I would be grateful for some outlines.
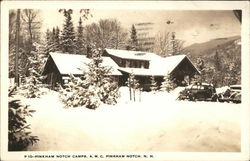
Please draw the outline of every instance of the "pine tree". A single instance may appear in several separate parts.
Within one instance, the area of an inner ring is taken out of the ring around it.
[[[171,45],[169,46],[173,46],[171,48],[171,53],[170,51],[171,54],[170,55],[174,56],[175,55],[179,55],[180,53],[179,49],[178,48],[178,44],[179,46],[177,39],[176,41],[176,37],[175,32],[172,32],[171,39]]]
[[[222,66],[221,65],[220,58],[218,54],[218,53],[217,49],[216,52],[214,56],[214,64],[217,71],[221,71]]]
[[[87,101],[87,97],[85,97],[87,90],[84,83],[83,79],[82,79],[78,77],[73,76],[75,75],[70,75],[70,77],[69,82],[64,85],[64,88],[61,87],[60,92],[60,98],[65,107],[66,108],[71,107],[75,107],[83,105],[85,105],[86,101]]]
[[[127,48],[129,50],[135,50],[135,51],[139,49],[138,44],[137,33],[136,29],[134,25],[132,25],[130,35],[129,47],[128,45]]]
[[[52,28],[51,37],[51,43],[52,43],[51,47],[51,51],[54,52],[55,52],[55,37],[56,31],[54,27]]]
[[[23,105],[20,100],[15,98],[16,91],[15,87],[9,90],[8,116],[8,150],[11,151],[19,151],[23,150],[28,147],[28,145],[36,143],[39,140],[37,136],[30,136],[31,132],[30,132],[26,130],[30,129],[30,125],[27,124],[26,119],[28,116],[32,116],[32,113],[36,112],[34,111],[36,110],[31,110],[27,105]]]
[[[99,51],[92,48],[91,52],[93,56],[92,60],[88,65],[87,63],[88,69],[88,70],[83,71],[84,75],[82,78],[71,76],[71,78],[69,83],[65,85],[66,89],[61,88],[61,99],[63,103],[64,103],[66,107],[71,107],[84,106],[90,109],[94,109],[99,107],[101,103],[110,104],[115,104],[117,103],[117,99],[119,96],[118,86],[116,82],[109,76],[111,68],[105,67],[101,65],[102,61]]]
[[[44,51],[42,45],[38,44],[39,43],[34,43],[36,49],[35,50],[30,52],[29,63],[29,67],[28,71],[29,71],[28,75],[25,79],[24,83],[20,85],[20,91],[19,89],[20,94],[28,98],[32,98],[39,97],[44,93],[40,91],[40,88],[43,87],[42,80],[43,80],[43,76],[41,76],[42,70],[46,60],[47,57],[48,56],[43,53]]]
[[[55,37],[56,31],[54,27],[52,29],[52,37],[51,35],[52,39],[52,42],[55,42]]]
[[[53,43],[52,32],[48,29],[47,28],[46,35],[46,39],[44,52],[45,52],[47,56],[49,53],[54,51],[53,46],[54,46]]]
[[[238,69],[237,71],[238,66],[239,65],[234,62],[230,62],[227,66],[227,69],[225,70],[230,71],[225,74],[224,82],[226,82],[223,84],[230,86],[228,85],[232,85],[235,84],[240,83],[240,77],[241,73]]]
[[[54,28],[53,26],[52,32],[48,29],[47,28],[46,35],[45,49],[44,51],[47,55],[51,52],[59,52],[61,51],[60,46],[60,38],[59,33],[60,31],[58,27]]]
[[[170,74],[166,74],[168,75],[164,76],[163,81],[161,84],[161,91],[165,91],[169,92],[175,88],[176,87],[176,83],[175,85],[173,78],[171,78]]]
[[[183,46],[184,42],[184,41],[176,39],[176,35],[175,32],[172,32],[170,40],[168,46],[169,44],[168,49],[168,53],[170,54],[167,54],[171,56],[178,55],[187,53],[189,52],[185,50]]]
[[[102,59],[100,56],[100,52],[96,50],[92,51],[94,56],[92,59],[92,63],[91,61],[88,65],[88,69],[90,69],[84,74],[85,82],[87,82],[88,86],[88,92],[97,94],[100,101],[106,104],[117,104],[116,99],[119,97],[117,81],[116,83],[109,75],[111,71],[111,69],[107,67],[102,66]],[[86,106],[86,107],[91,108],[95,108],[99,107],[97,106],[90,101]]]
[[[67,9],[61,9],[63,10],[59,10],[59,12],[63,12],[65,19],[65,23],[63,24],[63,28],[61,36],[61,46],[62,52],[67,53],[75,53],[76,46],[75,43],[75,35],[74,28],[72,20],[71,15],[73,12],[73,10],[71,9],[65,10]]]
[[[151,84],[150,89],[152,91],[156,91],[157,89],[157,82],[155,81],[155,77],[153,76],[151,76],[150,79]]]
[[[54,41],[54,48],[56,52],[59,52],[61,50],[60,47],[60,31],[58,27],[58,25],[55,30]]]
[[[79,54],[86,54],[85,44],[83,32],[82,20],[80,16],[79,23],[77,32],[77,36],[76,43],[77,49],[76,53]]]

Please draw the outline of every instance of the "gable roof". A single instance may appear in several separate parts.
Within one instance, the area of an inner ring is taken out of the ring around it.
[[[110,55],[112,55],[123,59],[127,59],[142,60],[149,61],[157,57],[161,57],[153,53],[148,52],[136,51],[125,50],[109,49],[105,49],[106,52]]]
[[[171,73],[174,69],[174,68],[178,66],[178,64],[187,56],[185,55],[179,55],[175,56],[171,56],[163,58],[157,59],[152,60],[150,63],[150,70],[157,71],[157,70],[162,71],[162,73],[166,75],[167,73]]]
[[[150,62],[149,69],[139,68],[126,68],[120,67],[119,70],[128,73],[134,73],[135,75],[144,76],[164,76],[168,74],[171,74],[178,65],[186,58],[188,59],[188,60],[192,65],[196,71],[196,72],[200,73],[199,72],[197,69],[188,58],[186,55],[178,55],[176,56],[171,56],[164,58],[161,57],[159,58],[152,59]]]
[[[53,60],[59,71],[62,75],[66,75],[73,74],[79,75],[83,74],[82,70],[87,70],[87,64],[92,61],[84,55],[69,54],[59,53],[50,53],[50,56]],[[111,74],[109,75],[123,75],[117,70],[118,68],[118,66],[111,58],[107,57],[102,57],[103,59],[102,66],[111,67]]]

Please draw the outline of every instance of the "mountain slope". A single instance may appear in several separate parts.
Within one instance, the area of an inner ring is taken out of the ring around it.
[[[188,51],[190,51],[190,55],[193,57],[202,56],[204,54],[209,54],[213,53],[208,51],[210,51],[220,47],[221,46],[226,45],[224,44],[229,44],[237,40],[240,40],[240,36],[232,36],[234,37],[222,38],[213,39],[207,42],[201,43],[199,43],[193,44],[185,48]]]

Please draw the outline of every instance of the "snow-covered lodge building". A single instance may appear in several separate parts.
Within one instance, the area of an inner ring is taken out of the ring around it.
[[[117,78],[119,85],[123,86],[128,78],[129,74],[133,73],[138,80],[142,87],[150,85],[150,77],[154,76],[157,82],[160,83],[165,75],[170,74],[175,80],[178,85],[181,85],[185,77],[192,77],[199,72],[193,64],[186,55],[180,55],[163,58],[153,53],[137,51],[120,50],[112,49],[105,49],[102,55],[103,61],[101,65],[111,67],[112,69],[111,75]],[[46,82],[51,85],[52,89],[56,83],[62,84],[66,82],[70,74],[78,76],[83,74],[82,70],[87,68],[87,63],[92,60],[84,55],[80,55],[59,53],[50,53],[50,54],[44,68],[43,75],[47,75]]]

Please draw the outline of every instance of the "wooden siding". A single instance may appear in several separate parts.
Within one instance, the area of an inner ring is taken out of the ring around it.
[[[197,73],[195,68],[192,63],[191,63],[187,57],[185,58],[180,62],[178,66],[176,66],[174,70],[171,73],[171,75],[175,78],[175,82],[177,85],[181,85],[184,80],[184,79],[187,75],[189,78],[190,79],[196,74],[200,74],[198,73]],[[190,82],[190,80],[188,81]]]
[[[49,57],[46,64],[43,74],[47,76],[45,80],[45,82],[49,85],[51,89],[55,89],[55,88],[57,84],[57,83],[61,85],[62,85],[63,81],[62,83],[62,76],[59,71],[55,64],[55,63],[51,57]]]

